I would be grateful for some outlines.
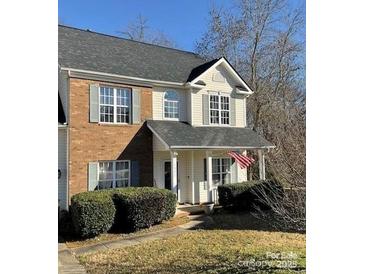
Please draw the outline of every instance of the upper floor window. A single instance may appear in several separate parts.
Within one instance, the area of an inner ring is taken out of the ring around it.
[[[166,91],[164,95],[164,117],[168,119],[178,119],[179,117],[179,97],[177,92],[172,90],[168,90],[170,91]]]
[[[210,123],[213,124],[219,124],[228,125],[230,124],[229,117],[230,119],[229,110],[230,112],[229,98],[228,96],[218,95],[210,95],[209,103],[210,111],[209,109],[210,119]]]
[[[130,184],[130,161],[103,161],[99,163],[98,174],[98,189],[104,189],[122,187],[128,187]]]
[[[100,87],[99,99],[100,103],[100,122],[111,123],[130,123],[130,116],[131,94],[131,90],[127,88]]]

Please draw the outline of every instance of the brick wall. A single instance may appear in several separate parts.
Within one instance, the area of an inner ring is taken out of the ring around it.
[[[70,149],[69,154],[69,198],[77,193],[87,191],[88,177],[88,163],[93,161],[106,160],[138,160],[140,167],[140,181],[141,185],[153,185],[153,166],[152,143],[152,134],[143,122],[147,119],[152,119],[152,88],[140,87],[141,91],[141,119],[142,123],[139,125],[103,125],[89,122],[89,84],[95,83],[112,85],[108,83],[99,82],[81,79],[71,78],[69,82],[70,97],[69,98],[69,145]],[[132,87],[129,85],[111,84],[115,86]]]

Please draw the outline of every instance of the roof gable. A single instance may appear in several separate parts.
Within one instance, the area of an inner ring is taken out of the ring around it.
[[[189,77],[191,84],[195,84],[200,81],[201,81],[203,77],[215,70],[218,66],[224,68],[232,80],[233,79],[237,84],[237,88],[243,93],[249,93],[247,94],[253,93],[253,91],[249,86],[237,72],[229,62],[223,57],[222,58],[213,60],[200,66],[195,69],[195,73],[190,75]]]

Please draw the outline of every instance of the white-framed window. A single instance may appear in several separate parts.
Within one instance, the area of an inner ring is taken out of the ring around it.
[[[97,189],[106,189],[111,188],[126,187],[130,186],[130,161],[126,160],[121,161],[100,161],[98,168],[98,185]]]
[[[115,88],[111,87],[101,86],[99,92],[100,122],[105,123],[118,123],[125,124],[130,122],[131,94],[131,89],[127,88]]]
[[[209,98],[209,118],[210,124],[229,125],[230,123],[230,113],[229,115],[230,107],[230,100],[229,96],[221,95],[210,95]]]
[[[218,185],[231,183],[231,158],[212,158],[212,179],[214,184],[220,184]]]
[[[164,97],[164,118],[167,119],[172,119],[177,120],[179,117],[179,96],[177,92],[173,90],[169,90],[165,92]]]

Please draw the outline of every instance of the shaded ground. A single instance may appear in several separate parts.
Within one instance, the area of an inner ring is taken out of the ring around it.
[[[212,222],[203,229],[194,230],[166,239],[151,241],[119,249],[104,251],[82,255],[78,257],[89,273],[289,273],[305,271],[305,235],[301,234],[272,231],[259,221],[248,214],[227,214],[218,212],[211,216]]]

